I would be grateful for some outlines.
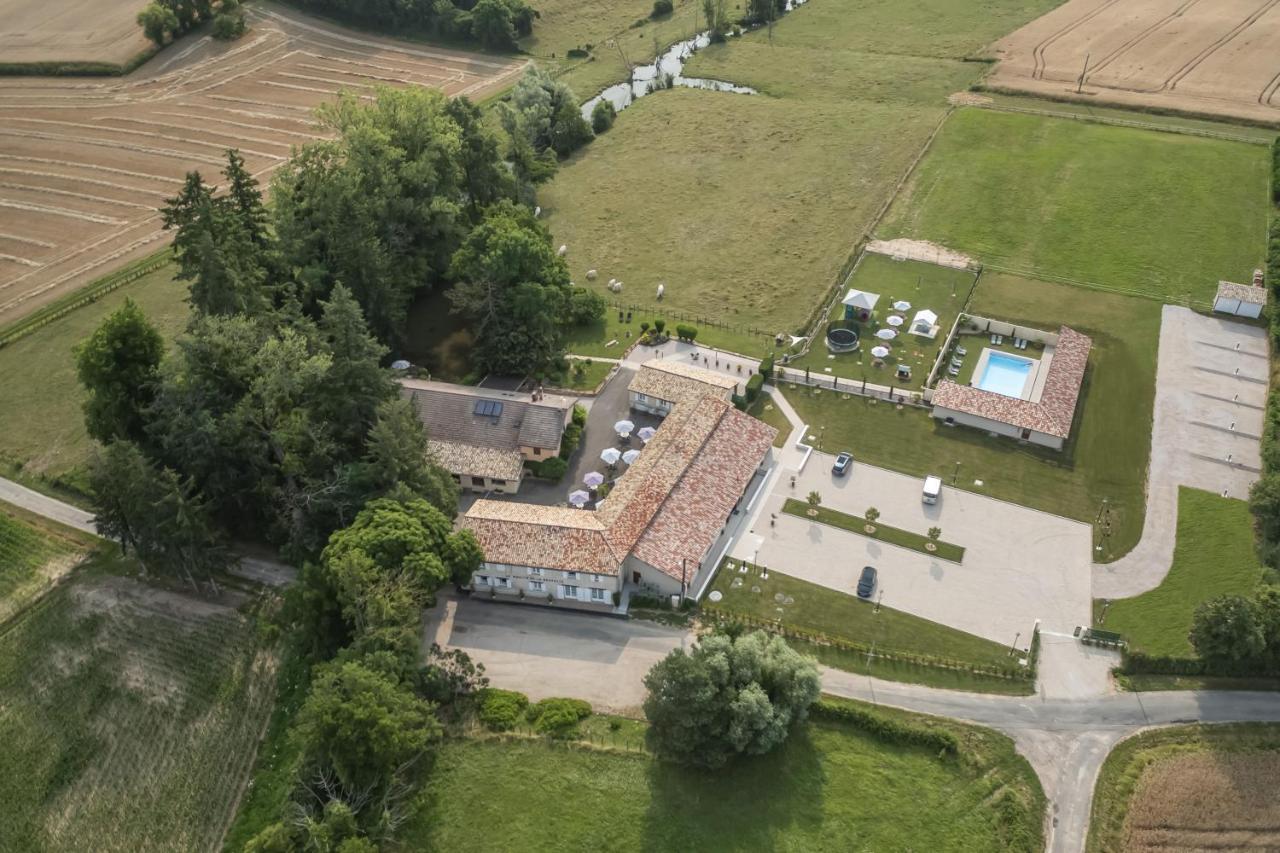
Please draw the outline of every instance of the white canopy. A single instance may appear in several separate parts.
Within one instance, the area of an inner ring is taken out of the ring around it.
[[[628,465],[634,464],[640,455],[640,451],[636,449],[630,449],[622,454],[622,461]]]
[[[876,337],[882,340],[892,340],[897,336],[897,332],[890,328],[882,328],[876,332]]]
[[[890,352],[889,348],[884,346],[877,346],[872,348],[871,353],[874,358],[884,358],[888,356]]]
[[[590,496],[586,491],[576,490],[569,494],[569,502],[576,506],[583,506],[589,501]]]
[[[915,314],[912,323],[913,326],[923,323],[927,323],[930,327],[938,322],[938,315],[934,312],[928,309],[922,309]]]
[[[634,422],[624,419],[615,423],[614,428],[617,433],[624,437],[628,437],[635,428]]]
[[[898,311],[908,311],[911,307],[911,303],[905,300],[901,300],[893,303],[893,308]]]
[[[879,294],[870,293],[854,289],[850,289],[842,301],[843,305],[850,306],[854,308],[869,311],[873,309],[879,298]]]
[[[646,443],[652,439],[656,433],[656,428],[646,426],[640,429],[637,434],[641,440]]]
[[[900,327],[905,321],[903,317],[896,315],[891,315],[886,319],[887,325],[894,327]]]
[[[617,464],[622,454],[617,448],[608,447],[601,451],[600,457],[605,463],[612,466]]]

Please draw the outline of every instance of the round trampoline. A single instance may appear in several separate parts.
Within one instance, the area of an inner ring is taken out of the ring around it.
[[[856,350],[859,344],[859,336],[856,329],[837,326],[829,329],[827,333],[827,344],[829,351],[837,353],[850,352]]]

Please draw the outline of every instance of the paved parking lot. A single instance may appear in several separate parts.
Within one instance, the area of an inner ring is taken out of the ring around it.
[[[864,565],[876,566],[885,605],[1001,642],[1011,644],[1020,633],[1024,644],[1037,618],[1047,630],[1070,633],[1075,626],[1089,624],[1091,603],[1091,532],[1087,525],[960,490],[945,488],[937,506],[921,503],[921,479],[857,463],[844,478],[831,474],[832,455],[814,453],[792,488],[788,471],[782,471],[751,532],[740,539],[731,552],[736,558],[754,560],[782,572],[850,594]],[[967,548],[963,563],[957,564],[781,512],[782,502],[789,497],[804,498],[812,489],[821,492],[823,505],[860,517],[870,505],[880,509],[880,522],[923,534],[932,526],[942,527],[942,539]]]
[[[1269,359],[1265,329],[1223,318],[1200,315],[1182,307],[1163,307],[1148,487],[1148,502],[1142,540],[1128,555],[1111,563],[1097,565],[1094,575],[1094,595],[1112,598],[1134,596],[1161,583],[1171,563],[1176,535],[1178,485],[1191,486],[1234,498],[1246,499],[1250,485],[1259,477],[1261,465],[1259,444],[1267,395]]]
[[[444,595],[428,614],[424,632],[424,646],[436,641],[443,647],[460,649],[484,665],[493,686],[519,690],[536,700],[553,696],[569,696],[587,700],[599,710],[633,711],[640,706],[646,693],[642,681],[649,669],[673,649],[694,643],[689,632],[652,623],[522,604],[507,604]]]

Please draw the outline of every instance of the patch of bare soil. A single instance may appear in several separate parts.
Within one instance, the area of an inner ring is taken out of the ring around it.
[[[1280,122],[1280,0],[1070,0],[993,45],[1000,62],[987,82],[992,87],[1078,100],[1274,122]]]

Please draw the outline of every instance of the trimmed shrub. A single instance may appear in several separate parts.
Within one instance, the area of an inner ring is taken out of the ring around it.
[[[673,4],[672,0],[654,0],[650,18],[656,18],[672,14],[673,10]]]
[[[494,731],[507,731],[513,729],[525,714],[529,704],[528,698],[522,693],[494,688],[484,688],[478,692],[478,717],[485,726]]]
[[[758,397],[761,392],[761,389],[764,383],[764,377],[759,372],[750,377],[746,384],[745,398],[748,403],[754,402]]]
[[[758,372],[763,377],[766,383],[772,378],[774,370],[774,355],[771,353],[761,361]]]
[[[659,318],[654,321],[653,325],[655,332],[659,335],[663,334],[666,326],[666,322],[664,318]]]
[[[592,110],[591,119],[592,129],[597,135],[609,130],[613,125],[616,117],[616,110],[613,104],[606,98],[599,101]]]
[[[532,469],[534,476],[544,479],[555,481],[561,480],[567,472],[568,466],[566,460],[558,456],[549,458],[533,464]]]
[[[534,725],[535,731],[557,738],[571,737],[577,733],[577,723],[593,714],[589,703],[582,700],[569,698],[548,698],[529,707],[526,713],[527,719]]]
[[[586,408],[580,404],[575,403],[572,411],[571,422],[580,427],[585,427],[588,415]]]
[[[747,398],[738,394],[733,394],[731,400],[731,401],[736,408],[743,411],[747,409],[749,404]]]
[[[811,706],[810,713],[813,718],[837,721],[850,726],[887,742],[908,745],[918,745],[954,756],[959,750],[959,742],[955,735],[948,731],[917,726],[882,716],[853,705],[823,699]]]
[[[583,427],[575,421],[571,421],[564,431],[561,442],[560,459],[567,460],[579,445],[583,431]]]
[[[698,332],[697,327],[681,324],[676,326],[676,334],[678,339],[691,342],[695,340]]]
[[[585,59],[590,55],[588,50],[580,48],[572,48],[567,51],[567,57],[570,59]]]

